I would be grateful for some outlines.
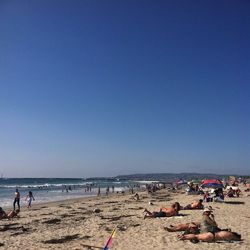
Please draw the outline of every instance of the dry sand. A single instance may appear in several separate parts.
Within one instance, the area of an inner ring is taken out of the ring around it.
[[[0,249],[103,249],[103,248],[114,226],[118,228],[116,235],[113,241],[112,249],[117,250],[124,250],[128,249],[135,250],[148,249],[146,250],[177,249],[250,249],[250,215],[249,213],[250,197],[233,198],[226,200],[232,202],[232,204],[224,203],[209,203],[215,210],[215,218],[221,228],[230,228],[242,235],[243,242],[233,243],[224,242],[218,243],[201,243],[194,244],[188,241],[180,241],[177,237],[178,233],[170,233],[164,230],[164,226],[181,223],[200,220],[202,214],[202,210],[190,211],[180,211],[185,216],[155,219],[143,219],[143,214],[144,208],[154,211],[158,211],[160,207],[171,205],[174,201],[178,201],[181,205],[185,205],[201,197],[189,195],[181,193],[175,193],[165,190],[161,190],[152,195],[148,194],[144,192],[140,193],[141,200],[137,201],[131,199],[131,195],[118,195],[107,197],[96,197],[50,203],[38,205],[35,205],[29,210],[23,208],[20,214],[20,218],[15,218],[11,221],[4,220],[0,221]],[[101,213],[92,213],[95,208],[101,209]],[[154,205],[149,205],[150,200]]]

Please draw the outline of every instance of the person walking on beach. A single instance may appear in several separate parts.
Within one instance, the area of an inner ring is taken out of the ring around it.
[[[20,191],[19,193],[18,189],[16,189],[14,202],[13,203],[13,207],[15,211],[15,206],[17,202],[18,208],[20,211]]]
[[[108,197],[109,191],[109,185],[106,189],[106,194]]]
[[[100,192],[100,187],[98,187],[97,197],[98,196],[100,196],[101,190]]]
[[[31,208],[32,199],[34,202],[35,199],[31,191],[30,190],[27,196],[26,196],[25,200],[26,202],[27,200],[28,204],[27,208]]]

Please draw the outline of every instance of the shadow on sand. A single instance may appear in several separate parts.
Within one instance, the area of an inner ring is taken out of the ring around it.
[[[74,240],[79,238],[79,234],[75,234],[73,235],[68,235],[58,239],[54,238],[56,239],[52,239],[44,241],[41,243],[48,244],[60,244]]]
[[[237,201],[225,201],[224,203],[228,204],[241,205],[245,204],[245,202]]]

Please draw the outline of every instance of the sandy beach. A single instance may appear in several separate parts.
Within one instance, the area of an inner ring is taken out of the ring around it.
[[[15,218],[11,221],[5,220],[0,220],[0,241],[1,249],[103,249],[104,245],[112,231],[113,228],[117,227],[117,231],[111,249],[118,250],[132,249],[136,250],[147,249],[234,249],[250,249],[250,235],[249,222],[250,218],[249,213],[250,197],[246,197],[244,193],[241,198],[233,198],[225,200],[230,203],[208,203],[214,207],[215,218],[220,228],[228,228],[242,235],[243,242],[233,242],[207,243],[201,242],[194,244],[188,241],[180,241],[177,236],[178,232],[172,233],[165,231],[164,226],[200,220],[202,214],[202,210],[190,211],[192,210],[180,211],[183,216],[165,218],[143,219],[143,214],[144,208],[154,211],[158,211],[161,206],[170,206],[174,201],[178,201],[182,206],[200,198],[200,196],[187,195],[182,192],[174,193],[169,190],[160,190],[153,194],[148,194],[145,192],[141,192],[139,201],[132,199],[130,194],[85,198],[35,205],[29,210],[23,208],[19,218]],[[94,214],[93,210],[98,208],[102,212]],[[154,205],[149,205],[150,201]]]

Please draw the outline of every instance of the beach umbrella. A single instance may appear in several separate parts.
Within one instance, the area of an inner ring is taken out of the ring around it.
[[[219,180],[215,179],[211,179],[209,180],[204,180],[201,185],[203,189],[205,187],[218,188],[223,188],[223,183]]]
[[[213,183],[222,184],[222,181],[221,181],[217,179],[209,179],[207,180],[203,180],[202,183],[203,184]]]

